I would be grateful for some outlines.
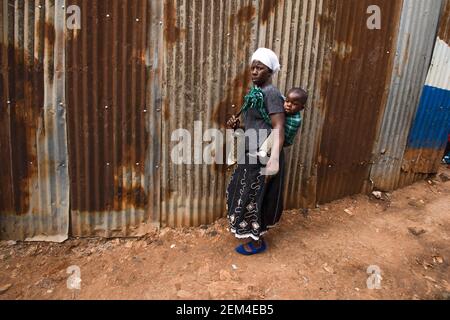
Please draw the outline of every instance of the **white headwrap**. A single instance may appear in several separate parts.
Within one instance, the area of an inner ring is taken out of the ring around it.
[[[259,61],[265,65],[272,70],[274,74],[280,71],[281,67],[277,56],[272,50],[265,48],[260,48],[253,54],[251,63],[252,62],[256,60]]]

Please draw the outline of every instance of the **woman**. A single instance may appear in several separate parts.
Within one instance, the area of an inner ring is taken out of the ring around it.
[[[245,130],[267,130],[268,134],[272,130],[276,130],[279,134],[272,148],[271,154],[266,166],[259,161],[250,161],[253,154],[252,150],[259,148],[264,141],[256,138],[256,146],[246,140],[245,162],[240,161],[231,179],[227,189],[227,199],[228,219],[233,233],[240,239],[250,239],[251,241],[236,248],[237,252],[244,255],[251,255],[260,253],[265,251],[267,247],[263,237],[269,228],[273,227],[279,222],[283,209],[284,155],[283,151],[285,116],[283,96],[277,88],[272,85],[272,76],[281,69],[276,53],[266,48],[260,48],[253,54],[251,68],[254,87],[246,97],[246,103],[243,108],[244,114]],[[234,116],[226,124],[231,128],[235,129],[239,127],[239,119]],[[268,180],[264,172],[272,174]]]

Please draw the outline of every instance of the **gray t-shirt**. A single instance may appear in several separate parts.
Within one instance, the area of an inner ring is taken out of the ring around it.
[[[267,110],[269,115],[285,112],[284,107],[284,98],[280,91],[274,86],[271,84],[267,86],[262,88],[261,88],[264,94],[264,98],[265,106]],[[248,130],[254,129],[257,134],[260,129],[267,129],[267,137],[271,131],[271,126],[265,122],[262,116],[256,109],[250,108],[244,115],[245,130],[248,134]],[[252,153],[256,150],[261,146],[265,139],[264,135],[260,135],[256,134],[257,146],[253,143],[250,143],[251,138],[250,140],[247,136],[246,141],[246,151],[250,151]]]

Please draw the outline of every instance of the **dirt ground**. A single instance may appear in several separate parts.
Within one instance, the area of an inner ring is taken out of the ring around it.
[[[295,210],[284,212],[281,224],[267,235],[269,250],[261,255],[249,257],[239,256],[233,249],[240,243],[227,231],[227,223],[224,218],[211,226],[178,230],[165,229],[140,239],[72,239],[62,244],[46,243],[18,243],[4,241],[0,243],[0,299],[450,299],[450,181],[446,182],[438,175],[430,180],[421,182],[378,199],[364,195],[346,198],[308,212]],[[67,268],[73,265],[80,267],[81,290],[69,290],[67,286]],[[370,276],[367,272],[368,266],[378,266],[381,271],[380,289],[368,289],[367,280]],[[450,177],[450,169],[442,167],[442,173]]]

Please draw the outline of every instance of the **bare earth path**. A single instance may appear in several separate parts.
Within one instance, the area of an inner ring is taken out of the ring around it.
[[[229,233],[224,219],[209,227],[180,230],[163,230],[159,233],[140,239],[73,239],[61,244],[0,242],[0,299],[241,299],[450,299],[450,182],[443,182],[437,177],[430,183],[425,181],[391,194],[390,201],[372,199],[364,195],[347,198],[311,211],[306,216],[299,211],[285,211],[281,225],[267,236],[269,250],[262,255],[251,257],[238,256],[233,250],[239,242]],[[67,288],[67,268],[72,265],[80,266],[81,273],[81,291],[73,292]],[[381,290],[367,289],[367,267],[375,265],[381,269]],[[442,168],[442,172],[450,176],[450,169]]]

